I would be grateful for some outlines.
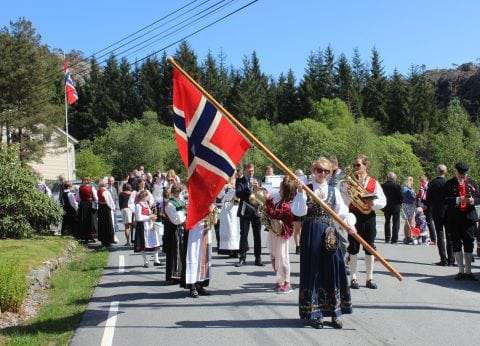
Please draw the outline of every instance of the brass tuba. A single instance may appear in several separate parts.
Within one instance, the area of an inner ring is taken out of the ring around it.
[[[363,198],[369,195],[368,191],[359,182],[353,173],[351,168],[345,168],[345,178],[340,183],[340,188],[342,192],[347,192],[350,201],[358,210],[364,214],[369,214],[371,211],[371,207]]]

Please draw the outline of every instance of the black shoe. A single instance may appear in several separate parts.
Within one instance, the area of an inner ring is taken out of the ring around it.
[[[296,249],[295,254],[299,255],[300,253],[300,246],[296,246]]]
[[[338,329],[342,329],[343,327],[343,323],[341,319],[337,317],[332,317],[332,321],[331,323],[333,328]]]
[[[352,279],[350,284],[350,288],[353,289],[358,289],[360,288],[357,280],[356,279]]]
[[[210,294],[204,287],[198,286],[196,289],[198,293],[198,295],[203,296],[209,296]]]
[[[386,238],[385,241],[385,243],[389,243],[390,242],[390,238]]]
[[[158,262],[154,262],[154,266],[161,266],[164,264],[160,261]]]
[[[266,265],[259,259],[256,259],[255,262],[255,266],[259,266],[262,267]]]
[[[472,274],[474,273],[470,273],[468,274],[464,274],[463,278],[467,280],[478,281],[478,279]]]
[[[241,266],[246,265],[246,261],[244,259],[240,259],[238,263],[235,264],[235,267],[243,267]]]
[[[466,274],[462,273],[459,272],[459,274],[458,272],[454,278],[456,280],[462,280],[466,278]]]
[[[198,289],[192,288],[191,290],[190,288],[189,297],[194,298],[198,298],[199,294],[197,290]]]
[[[393,240],[389,243],[393,244],[397,244],[397,241],[395,240]]]
[[[377,289],[377,285],[375,281],[372,278],[370,281],[369,279],[366,283],[366,287],[372,289]]]
[[[323,322],[324,321],[320,318],[316,318],[318,319],[313,320],[312,324],[313,328],[318,329],[322,329],[324,325]]]
[[[437,266],[448,266],[448,265],[447,261],[441,260],[441,261],[436,263]]]

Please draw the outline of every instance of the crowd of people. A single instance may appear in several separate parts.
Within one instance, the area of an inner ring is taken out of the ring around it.
[[[365,155],[358,155],[352,163],[352,168],[344,171],[339,166],[336,157],[320,157],[312,163],[310,177],[297,168],[295,177],[283,176],[277,190],[272,188],[273,167],[267,166],[263,179],[256,177],[254,164],[248,162],[230,178],[212,205],[210,214],[189,230],[185,229],[188,195],[184,186],[173,170],[163,173],[159,168],[155,174],[144,172],[142,166],[120,181],[119,194],[115,189],[113,176],[92,183],[87,175],[76,192],[69,181],[64,182],[60,200],[65,212],[62,234],[70,234],[87,243],[98,239],[105,248],[116,242],[115,233],[118,229],[115,210],[120,210],[125,228],[126,246],[133,246],[133,252],[142,254],[142,266],[149,267],[148,252],[153,252],[153,266],[165,266],[165,280],[188,290],[188,295],[193,298],[210,294],[207,290],[211,274],[212,234],[216,236],[218,254],[238,259],[237,268],[248,265],[247,258],[250,248],[248,238],[252,229],[254,265],[263,268],[261,234],[263,228],[267,231],[267,245],[275,279],[272,286],[278,294],[292,293],[289,246],[292,236],[295,243],[295,254],[300,256],[299,305],[299,318],[310,321],[314,328],[324,328],[324,318],[329,317],[334,328],[343,328],[342,314],[352,313],[351,289],[361,289],[356,263],[363,243],[369,244],[363,248],[366,271],[365,288],[378,289],[374,276],[374,256],[377,212],[382,210],[385,217],[385,243],[399,244],[399,233],[402,216],[404,220],[404,244],[437,245],[440,258],[438,265],[457,265],[459,270],[455,280],[477,280],[471,271],[474,237],[478,235],[476,204],[480,204],[480,197],[477,183],[468,177],[468,165],[459,162],[455,167],[455,176],[447,180],[447,168],[441,164],[436,169],[437,177],[430,182],[425,174],[420,177],[420,189],[415,193],[413,177],[407,177],[402,187],[397,182],[397,174],[389,172],[383,184],[368,174],[369,160]],[[165,263],[161,262],[159,255],[161,248],[165,254]],[[337,221],[341,218],[343,227]],[[333,209],[335,217],[330,214]]]

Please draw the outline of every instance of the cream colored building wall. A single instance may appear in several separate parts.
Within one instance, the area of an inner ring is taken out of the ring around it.
[[[76,179],[75,170],[76,172],[75,159],[75,152],[74,145],[71,141],[78,142],[72,138],[69,142],[69,164],[67,167],[67,152],[66,147],[58,148],[56,144],[55,137],[65,134],[55,132],[52,136],[52,140],[47,145],[47,150],[46,154],[42,159],[43,163],[31,163],[31,167],[41,173],[46,180],[56,180],[60,174],[64,174],[67,179],[70,180]],[[68,170],[70,173],[68,176]]]

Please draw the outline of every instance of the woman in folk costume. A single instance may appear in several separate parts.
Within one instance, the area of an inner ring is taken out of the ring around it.
[[[65,226],[66,234],[62,233],[62,235],[72,235],[78,238],[78,212],[79,206],[78,208],[77,198],[75,194],[72,190],[72,183],[69,181],[65,181],[62,185],[62,192],[59,198],[61,202],[64,212],[62,230]]]
[[[271,222],[277,222],[279,229],[281,226],[281,233],[275,233],[271,230],[269,230],[267,243],[270,250],[272,262],[272,266],[277,277],[275,287],[278,293],[288,293],[292,291],[290,280],[289,242],[289,240],[293,233],[293,224],[294,218],[291,209],[291,203],[296,191],[296,185],[294,180],[287,175],[281,183],[279,192],[281,200],[275,203],[267,191],[265,193],[266,201],[265,212],[269,219],[274,220]]]
[[[98,201],[97,192],[95,188],[90,182],[90,177],[85,175],[82,179],[82,184],[78,191],[77,199],[79,202],[79,224],[80,238],[86,243],[91,242],[95,242],[94,238],[98,237],[97,236],[95,226],[94,218],[96,218],[96,214],[93,208],[93,203]]]
[[[211,256],[212,252],[211,241],[211,230],[217,221],[217,210],[212,203],[210,214],[198,223],[192,229],[184,231],[184,244],[182,260],[183,264],[182,269],[182,276],[180,286],[189,289],[189,296],[192,298],[198,298],[199,295],[205,296],[209,295],[205,288],[209,285],[211,266]]]
[[[183,246],[183,235],[185,227],[186,215],[186,206],[185,201],[181,199],[180,195],[183,189],[183,185],[180,183],[174,183],[170,188],[168,195],[170,197],[164,203],[164,225],[163,248],[166,255],[166,281],[174,283],[178,283],[181,277],[182,265],[181,257]]]
[[[300,318],[313,321],[313,327],[318,329],[323,328],[323,317],[332,317],[332,327],[337,328],[343,328],[343,323],[340,319],[341,314],[352,314],[351,299],[344,260],[341,250],[338,245],[332,244],[334,227],[338,227],[331,216],[319,205],[315,201],[308,198],[305,192],[301,190],[299,180],[298,183],[299,188],[291,207],[293,215],[305,216],[301,231],[299,307]],[[313,192],[341,217],[350,227],[346,230],[351,234],[356,232],[354,225],[356,221],[355,216],[349,212],[338,189],[328,185],[327,177],[331,174],[331,162],[322,156],[312,164],[312,171],[314,178],[310,187]]]
[[[135,253],[142,252],[144,267],[150,266],[145,253],[145,251],[154,251],[154,266],[160,266],[161,264],[158,256],[160,247],[160,236],[158,231],[153,227],[153,221],[157,219],[157,214],[152,214],[150,206],[148,201],[149,197],[148,191],[143,190],[138,193],[138,202],[135,206],[136,234],[134,248]]]
[[[240,231],[239,220],[237,216],[238,208],[238,200],[235,195],[235,188],[236,178],[234,174],[222,190],[218,197],[222,199],[222,207],[219,216],[219,235],[220,233],[219,251],[227,251],[231,258],[238,258],[238,254],[240,238]]]
[[[102,244],[103,246],[108,247],[114,242],[114,216],[115,204],[112,197],[110,193],[106,187],[107,185],[105,181],[99,182],[99,189],[97,193],[98,201],[98,239]]]

